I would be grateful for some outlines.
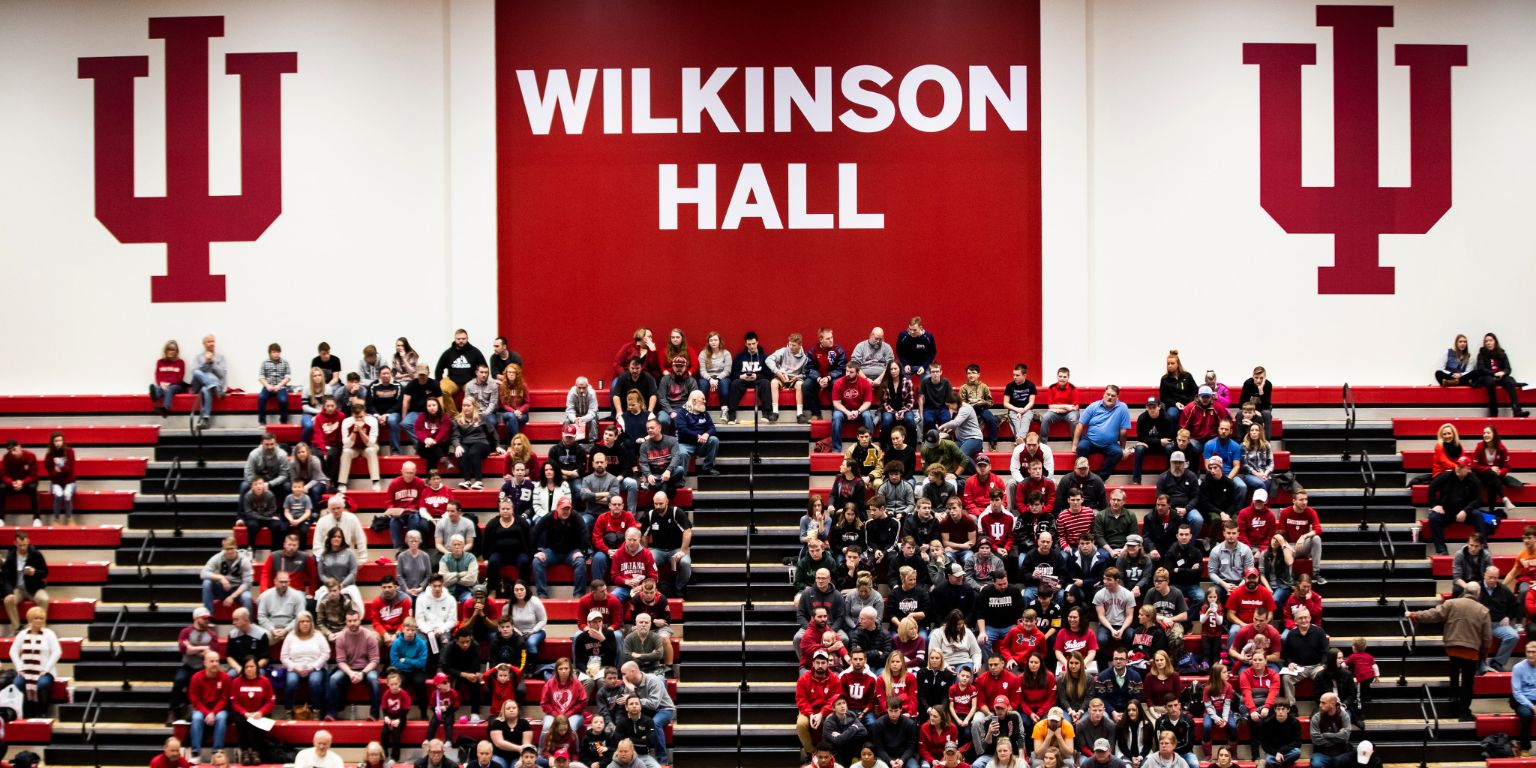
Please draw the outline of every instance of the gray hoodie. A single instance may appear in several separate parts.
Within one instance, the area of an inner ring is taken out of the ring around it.
[[[275,447],[272,453],[268,454],[261,446],[257,446],[248,456],[244,472],[244,481],[249,482],[258,477],[271,481],[286,478],[288,473],[289,457],[285,450],[280,446]]]
[[[765,362],[766,367],[775,374],[781,374],[791,377],[804,376],[809,358],[803,347],[798,355],[793,354],[786,345],[770,355]]]
[[[857,366],[864,375],[873,381],[883,375],[887,366],[894,358],[894,351],[892,345],[882,341],[878,349],[873,348],[868,338],[855,346],[849,358],[852,363]]]

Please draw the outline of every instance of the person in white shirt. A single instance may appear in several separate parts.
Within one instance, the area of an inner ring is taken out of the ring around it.
[[[27,698],[45,703],[55,677],[56,667],[62,655],[60,643],[54,631],[46,627],[46,614],[42,608],[34,607],[27,612],[28,627],[16,635],[10,649],[10,658],[17,671],[15,686],[22,690]]]
[[[588,378],[581,376],[576,379],[573,387],[568,391],[562,424],[576,424],[578,441],[592,440],[596,437],[595,428],[598,412],[598,397],[592,390]]]
[[[378,451],[379,430],[377,418],[365,412],[365,406],[361,403],[354,403],[351,408],[352,415],[343,420],[341,427],[342,433],[342,444],[338,482],[338,488],[345,488],[349,477],[352,460],[359,455],[363,455],[367,461],[373,491],[381,491]]]
[[[323,554],[326,538],[332,528],[340,528],[357,557],[359,563],[367,562],[367,544],[365,532],[357,516],[346,509],[345,501],[342,494],[338,493],[328,499],[326,514],[321,516],[314,526],[313,553],[317,559]]]
[[[443,575],[435,572],[429,579],[429,588],[415,599],[415,616],[419,631],[428,641],[430,649],[435,653],[447,643],[457,623],[458,615],[458,606],[452,594],[445,588]]]
[[[295,768],[344,768],[344,763],[339,754],[331,750],[332,738],[331,734],[325,730],[317,730],[314,736],[313,746],[299,752],[295,759]]]

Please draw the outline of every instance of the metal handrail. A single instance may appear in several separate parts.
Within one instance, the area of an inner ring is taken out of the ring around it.
[[[1376,495],[1377,485],[1377,479],[1373,461],[1371,459],[1367,450],[1361,449],[1358,467],[1362,485],[1361,502],[1361,518],[1358,530],[1365,531],[1369,529],[1369,513],[1370,505]]]
[[[100,704],[96,701],[98,689],[92,689],[84,710],[81,720],[81,729],[82,739],[92,747],[94,761],[96,768],[101,768],[102,764],[99,754],[99,744],[97,738],[97,727],[101,711]]]
[[[737,762],[738,767],[743,764],[742,711],[745,694],[750,691],[747,669],[747,618],[748,606],[744,603],[741,607],[739,628],[740,632],[740,680],[737,690],[736,736]]]
[[[1408,683],[1406,674],[1409,658],[1416,650],[1416,628],[1413,622],[1407,615],[1408,611],[1405,600],[1398,600],[1400,612],[1397,620],[1402,637],[1405,641],[1403,648],[1399,679],[1397,683],[1397,687],[1406,687]]]
[[[153,574],[152,565],[157,552],[156,542],[157,538],[155,530],[149,530],[141,543],[137,556],[136,567],[138,578],[146,584],[146,591],[149,597],[148,610],[153,611],[158,611],[158,606],[153,585]]]
[[[111,657],[120,661],[122,666],[123,674],[122,691],[132,691],[132,685],[128,668],[126,649],[123,643],[126,638],[129,625],[126,621],[127,607],[122,605],[118,611],[109,633],[109,653]]]
[[[1388,602],[1386,595],[1386,585],[1391,575],[1395,572],[1396,562],[1395,544],[1391,538],[1385,523],[1379,523],[1378,528],[1378,536],[1377,543],[1383,559],[1381,584],[1378,602],[1378,606],[1386,606]]]
[[[1427,749],[1430,742],[1437,739],[1438,731],[1440,724],[1437,710],[1428,685],[1422,685],[1422,696],[1420,700],[1421,715],[1424,723],[1424,738],[1421,748],[1421,757],[1420,768],[1428,768],[1427,761]]]
[[[750,609],[752,605],[752,590],[753,535],[756,531],[755,517],[756,513],[755,486],[755,478],[757,467],[761,460],[759,453],[759,425],[762,415],[760,407],[754,405],[752,443],[748,464],[748,490],[749,512],[746,530],[745,548],[746,552],[744,609]]]
[[[1348,461],[1351,457],[1350,443],[1356,424],[1356,406],[1351,386],[1346,382],[1342,387],[1341,399],[1345,415],[1345,434],[1342,460]]]
[[[206,468],[207,464],[204,451],[203,436],[204,430],[198,410],[194,409],[189,415],[189,431],[194,440],[195,450],[197,458],[196,464],[199,469]]]
[[[180,456],[175,456],[172,460],[164,481],[163,496],[165,502],[172,510],[174,527],[173,535],[178,538],[184,536],[179,515],[179,500],[178,493],[182,475],[182,466]]]

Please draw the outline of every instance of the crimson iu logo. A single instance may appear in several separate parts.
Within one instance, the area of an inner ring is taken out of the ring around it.
[[[78,78],[95,80],[94,109],[96,218],[122,243],[166,243],[167,274],[151,277],[152,302],[217,302],[225,300],[224,276],[210,274],[210,242],[256,241],[281,213],[281,74],[297,72],[297,53],[227,53],[225,73],[241,77],[241,152],[242,194],[233,196],[209,195],[209,38],[223,36],[224,17],[150,18],[149,38],[165,40],[166,164],[166,195],[150,198],[134,196],[134,78],[148,76],[148,56],[88,57],[79,59]]]
[[[1451,68],[1467,64],[1466,45],[1396,45],[1395,64],[1410,67],[1411,185],[1403,188],[1379,187],[1377,29],[1393,25],[1392,6],[1318,6],[1317,25],[1334,28],[1334,187],[1301,186],[1301,66],[1316,64],[1316,50],[1313,44],[1248,43],[1243,48],[1244,64],[1260,66],[1260,205],[1288,233],[1332,234],[1335,238],[1335,265],[1319,268],[1318,289],[1321,294],[1393,294],[1394,269],[1379,264],[1379,234],[1425,234],[1451,207]]]

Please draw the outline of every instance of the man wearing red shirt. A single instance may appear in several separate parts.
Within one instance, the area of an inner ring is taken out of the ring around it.
[[[593,548],[591,573],[600,576],[608,575],[610,562],[613,552],[621,547],[625,538],[625,532],[630,528],[638,528],[639,524],[632,513],[624,508],[625,498],[622,494],[612,494],[607,500],[606,511],[595,518],[591,525],[591,536]]]
[[[829,672],[829,657],[825,651],[818,650],[813,655],[810,669],[802,672],[796,684],[795,697],[797,709],[796,729],[802,748],[802,761],[815,750],[820,738],[823,715],[839,691],[840,681]]]
[[[974,554],[974,550],[978,540],[978,529],[976,519],[965,512],[958,497],[951,497],[939,526],[941,541],[947,553],[962,565],[969,566]]]
[[[1308,505],[1308,492],[1303,489],[1298,489],[1293,492],[1293,504],[1285,509],[1280,519],[1281,530],[1293,547],[1295,556],[1299,558],[1305,557],[1311,560],[1313,582],[1318,585],[1324,585],[1328,582],[1320,574],[1322,543],[1321,539],[1322,529],[1317,511]]]
[[[1014,484],[1013,488],[1014,494],[1011,500],[1011,508],[1016,512],[1021,512],[1028,509],[1028,501],[1031,493],[1038,491],[1042,494],[1044,509],[1055,509],[1056,483],[1045,475],[1043,463],[1037,459],[1032,459],[1028,462],[1027,469],[1028,476],[1023,482]]]
[[[1279,521],[1275,513],[1268,505],[1268,492],[1260,487],[1254,491],[1251,503],[1240,512],[1237,518],[1240,539],[1256,552],[1262,552],[1268,548],[1270,539],[1279,530]]]
[[[1021,685],[1020,676],[1006,669],[1002,657],[994,652],[987,660],[987,670],[976,677],[976,685],[979,695],[977,705],[984,714],[992,715],[991,704],[999,695],[1008,698],[1011,707],[1017,709],[1022,702],[1020,689]]]
[[[578,629],[582,631],[586,629],[586,618],[593,609],[604,613],[604,625],[618,633],[623,625],[625,614],[621,601],[608,592],[605,580],[595,578],[591,583],[589,591],[578,600],[577,621]]]
[[[1039,653],[1043,656],[1047,654],[1043,647],[1046,637],[1037,627],[1037,613],[1032,609],[1026,609],[1015,626],[1011,628],[1001,641],[998,652],[1010,670],[1019,670],[1023,668],[1029,655]]]
[[[161,754],[157,754],[150,762],[150,768],[192,768],[192,764],[181,752],[181,741],[172,735],[165,740]]]
[[[386,490],[387,499],[384,514],[388,517],[392,542],[397,552],[405,548],[404,536],[406,531],[415,529],[422,532],[424,541],[431,536],[431,525],[424,525],[419,515],[427,489],[426,482],[417,476],[417,464],[410,460],[403,464],[400,476],[391,480]]]
[[[1279,631],[1270,623],[1271,612],[1261,607],[1255,610],[1253,624],[1239,628],[1235,634],[1230,636],[1229,649],[1229,657],[1236,658],[1244,657],[1242,650],[1261,635],[1266,643],[1264,653],[1269,661],[1278,663],[1280,650],[1281,638]]]
[[[853,649],[850,656],[850,666],[838,678],[838,688],[836,694],[848,700],[849,712],[859,716],[867,728],[876,722],[879,707],[878,697],[879,679],[867,669],[865,652],[861,649]],[[831,701],[824,713],[830,712]]]
[[[631,593],[638,590],[646,579],[657,579],[658,571],[653,555],[650,550],[643,546],[639,527],[631,527],[624,533],[624,544],[613,553],[610,577],[615,584],[614,597],[621,601],[628,601]]]
[[[383,647],[386,651],[402,628],[404,619],[412,614],[412,602],[410,598],[399,591],[395,575],[385,574],[380,581],[380,594],[367,604],[367,615],[376,634],[380,637]]]
[[[965,481],[962,492],[962,498],[966,511],[972,515],[980,515],[988,506],[994,489],[1000,492],[1005,490],[1004,480],[991,471],[990,460],[984,452],[975,457],[976,473]]]
[[[332,478],[338,477],[342,439],[341,425],[346,416],[338,408],[334,397],[328,395],[324,397],[321,412],[315,415],[313,421],[313,443],[311,447],[321,458],[326,475]]]
[[[1238,630],[1254,622],[1255,609],[1262,607],[1270,614],[1275,610],[1275,604],[1270,589],[1262,584],[1257,569],[1251,566],[1245,570],[1243,583],[1230,592],[1225,605],[1229,621],[1233,624],[1229,637],[1229,643],[1235,636]]]
[[[204,669],[202,673],[193,675],[188,691],[191,708],[189,737],[191,749],[201,752],[205,729],[212,728],[213,752],[223,750],[228,721],[227,706],[231,688],[231,679],[222,669],[221,659],[218,652],[210,650],[204,654]],[[208,762],[200,758],[197,762]]]
[[[842,427],[846,421],[859,421],[873,433],[875,426],[873,407],[873,389],[869,379],[865,378],[858,367],[850,361],[845,367],[845,375],[837,380],[833,388],[831,427],[831,446],[833,451],[842,453]]]
[[[0,509],[11,496],[22,496],[27,499],[34,526],[40,526],[37,490],[38,476],[38,461],[36,455],[20,446],[16,440],[10,440],[3,458],[0,462],[0,479],[4,480],[0,487]]]
[[[982,539],[990,541],[995,554],[1006,559],[1013,548],[1013,538],[1012,533],[1015,522],[1013,515],[1006,511],[1004,500],[1004,491],[1000,488],[992,488],[991,493],[990,505],[983,509],[978,524]]]

